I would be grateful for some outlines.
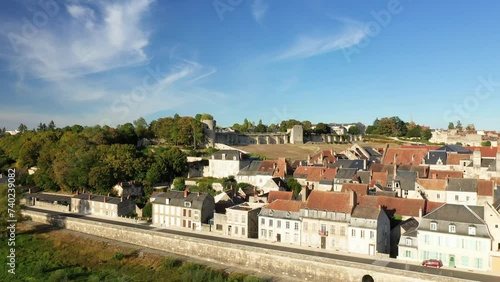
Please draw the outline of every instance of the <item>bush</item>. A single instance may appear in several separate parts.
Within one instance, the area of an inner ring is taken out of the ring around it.
[[[121,253],[122,252],[117,252],[114,256],[115,259],[119,261],[123,259],[124,257],[125,259],[125,254]]]
[[[180,267],[182,265],[182,261],[178,259],[172,258],[166,258],[163,263],[163,265],[162,265],[164,269],[168,269]]]

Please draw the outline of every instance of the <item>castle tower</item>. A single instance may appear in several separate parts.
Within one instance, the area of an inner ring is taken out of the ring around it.
[[[201,120],[201,122],[204,126],[204,133],[206,141],[206,146],[209,147],[213,147],[215,146],[216,136],[215,127],[216,129],[216,121],[214,120]]]

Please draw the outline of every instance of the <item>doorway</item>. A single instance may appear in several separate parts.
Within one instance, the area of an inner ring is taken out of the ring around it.
[[[454,255],[450,255],[449,258],[449,266],[451,267],[455,267],[455,257]]]
[[[277,242],[281,242],[281,234],[277,234],[277,239],[276,237]]]
[[[321,249],[326,249],[326,237],[321,237]]]

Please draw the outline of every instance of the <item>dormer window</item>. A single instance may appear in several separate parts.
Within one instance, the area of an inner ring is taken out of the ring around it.
[[[412,244],[412,239],[411,238],[407,238],[405,239],[405,243],[407,246],[411,246]]]
[[[275,211],[271,210],[269,212],[269,216],[273,216],[274,212]]]
[[[436,231],[437,229],[437,222],[431,222],[430,225],[430,230]]]
[[[474,226],[469,226],[468,229],[468,234],[471,235],[476,235],[476,227]]]
[[[191,202],[184,202],[184,207],[190,208],[191,206]]]
[[[291,217],[291,213],[289,212],[287,212],[286,216],[287,218]]]
[[[449,227],[449,233],[456,233],[456,228],[455,224],[450,224]]]
[[[170,204],[170,200],[168,197],[165,201],[165,204],[168,205]]]

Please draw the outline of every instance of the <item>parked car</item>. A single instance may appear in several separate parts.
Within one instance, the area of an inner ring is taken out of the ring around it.
[[[430,266],[440,268],[443,266],[442,262],[439,260],[434,259],[430,259],[428,260],[424,260],[422,263],[423,266]]]

